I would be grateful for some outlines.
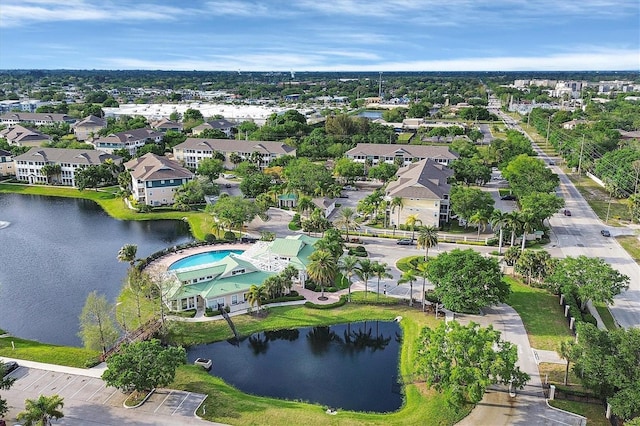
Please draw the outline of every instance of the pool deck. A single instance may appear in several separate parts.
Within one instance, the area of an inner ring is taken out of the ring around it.
[[[150,263],[146,269],[151,275],[159,276],[166,272],[171,264],[186,257],[197,254],[211,251],[226,250],[247,250],[253,244],[229,243],[203,246],[184,249],[177,252],[168,254]],[[307,301],[317,304],[330,304],[339,301],[340,296],[348,293],[347,289],[342,290],[333,293],[325,292],[326,300],[320,300],[321,293],[308,290],[299,285],[294,285],[294,289],[307,300],[300,301],[277,303],[266,305],[272,307],[302,304]],[[189,318],[175,317],[176,320],[190,322],[212,321],[222,319],[222,316],[210,317],[205,317],[201,312],[193,318]],[[360,281],[352,283],[351,291],[364,290],[364,286]],[[230,313],[230,316],[245,314],[247,312],[241,311]]]

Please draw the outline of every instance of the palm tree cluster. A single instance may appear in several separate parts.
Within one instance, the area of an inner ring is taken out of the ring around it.
[[[278,274],[270,276],[260,285],[251,285],[247,294],[247,300],[252,308],[255,304],[259,311],[264,301],[280,297],[290,292],[293,285],[293,279],[298,276],[298,271],[293,265],[289,265]]]

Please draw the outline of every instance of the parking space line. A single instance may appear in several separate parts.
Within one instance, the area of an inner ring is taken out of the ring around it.
[[[58,393],[62,393],[63,390],[76,380],[78,376],[72,375],[71,374],[72,379],[60,389]]]
[[[119,389],[116,388],[104,401],[102,404],[106,404],[118,391],[119,393]]]
[[[85,387],[90,383],[90,380],[86,380],[88,381],[79,389],[72,395],[71,395],[70,399],[72,399]]]
[[[163,406],[166,401],[171,395],[174,392],[171,390],[164,399],[156,408],[154,411],[154,413]]]
[[[173,416],[176,412],[181,407],[184,402],[191,394],[191,392],[188,392],[180,403],[175,409],[172,413],[171,415]]]
[[[46,370],[44,373],[45,374],[40,375],[32,382],[23,389],[24,390],[26,390],[37,382],[47,374]],[[44,370],[40,370],[38,371],[42,371]],[[30,371],[32,371],[31,369]]]
[[[64,376],[62,373],[61,375],[56,377],[44,387],[43,388],[43,389],[47,389],[48,388],[55,382],[59,379]]]
[[[87,401],[91,400],[93,397],[94,396],[100,391],[106,387],[106,385],[104,384],[96,390],[88,399],[87,397]]]

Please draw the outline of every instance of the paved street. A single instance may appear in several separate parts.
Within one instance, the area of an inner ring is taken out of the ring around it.
[[[549,221],[552,228],[552,244],[555,237],[555,245],[560,248],[562,255],[575,257],[582,255],[589,257],[600,257],[622,273],[630,277],[630,289],[615,297],[614,304],[610,308],[611,313],[619,325],[626,328],[631,327],[640,327],[640,267],[614,238],[603,237],[599,232],[603,229],[609,229],[612,236],[623,234],[634,234],[630,230],[623,228],[615,228],[607,226],[596,215],[565,173],[563,169],[557,166],[549,166],[560,177],[560,184],[557,194],[565,199],[566,207],[572,212],[572,216],[554,215]],[[535,143],[532,138],[527,135],[539,156],[548,163],[549,158]],[[513,127],[521,130],[518,124],[511,118],[500,112],[501,117]]]

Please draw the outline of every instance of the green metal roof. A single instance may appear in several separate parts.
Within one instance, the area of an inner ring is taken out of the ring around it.
[[[271,253],[276,254],[283,256],[292,257],[297,256],[301,249],[304,245],[304,242],[297,240],[280,238],[276,238],[272,243],[269,250]]]
[[[267,277],[274,275],[274,273],[261,271],[257,271],[220,279],[212,283],[209,283],[209,288],[201,293],[202,298],[212,298],[248,290],[253,285],[261,285]]]
[[[214,278],[221,274],[225,271],[225,264],[216,263],[204,268],[193,269],[187,270],[177,270],[175,273],[180,281],[190,281],[197,278],[205,276],[211,276]]]
[[[298,198],[296,194],[282,194],[284,195],[279,195],[278,198],[280,200],[295,200]]]

